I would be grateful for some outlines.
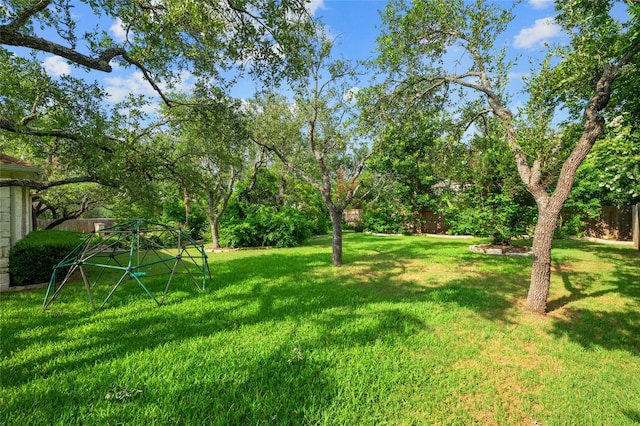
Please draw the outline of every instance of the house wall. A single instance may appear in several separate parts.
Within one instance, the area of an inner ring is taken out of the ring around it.
[[[17,187],[0,187],[0,291],[7,290],[10,284],[9,268],[9,252],[15,243],[25,236],[32,230],[31,211],[31,196],[29,188]]]

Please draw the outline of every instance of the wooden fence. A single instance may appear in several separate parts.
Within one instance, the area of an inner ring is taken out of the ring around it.
[[[631,240],[633,236],[632,221],[632,206],[624,206],[620,207],[610,206],[603,206],[600,215],[597,219],[587,220],[586,223],[585,236],[589,237],[627,241]]]
[[[623,241],[629,241],[633,239],[637,248],[640,243],[640,211],[640,205],[636,206],[625,206],[621,207],[609,206],[603,206],[598,218],[585,221],[584,235],[590,237]],[[408,224],[409,232],[416,233],[428,233],[439,234],[444,233],[448,230],[448,226],[442,217],[427,209],[423,211],[415,213],[411,224]],[[345,222],[351,225],[363,221],[363,211],[359,209],[345,210],[344,215]]]
[[[346,223],[351,226],[355,226],[362,223],[363,219],[363,209],[346,209],[343,213],[343,218]]]
[[[112,226],[117,223],[117,219],[105,218],[93,218],[89,219],[78,219],[65,221],[61,224],[56,226],[54,229],[87,233],[92,233],[100,229]],[[37,229],[44,229],[55,220],[45,220],[37,219]]]

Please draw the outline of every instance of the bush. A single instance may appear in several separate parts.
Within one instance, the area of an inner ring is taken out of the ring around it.
[[[584,235],[585,223],[581,214],[564,210],[561,213],[557,226],[554,232],[554,238],[566,238],[572,236],[582,237]]]
[[[220,242],[223,246],[232,247],[252,247],[261,246],[294,247],[299,245],[312,235],[311,229],[312,225],[299,210],[288,207],[281,207],[277,211],[271,206],[252,206],[244,205],[241,214],[235,209],[228,210],[230,218],[222,222],[220,233]]]
[[[407,232],[406,222],[407,222],[405,215],[398,213],[398,211],[394,205],[380,203],[379,205],[365,210],[363,224],[363,229],[369,232],[380,233],[394,234]]]
[[[517,197],[507,193],[492,193],[481,195],[471,192],[467,194],[461,194],[462,201],[453,203],[444,211],[447,222],[450,226],[448,233],[456,235],[470,235],[484,237],[492,237],[492,244],[506,245],[510,244],[511,239],[528,234],[534,223],[537,210],[527,197]]]
[[[80,244],[84,235],[74,232],[55,230],[33,231],[17,243],[9,252],[9,270],[11,278],[10,286],[17,286],[48,282],[55,266],[58,263]]]

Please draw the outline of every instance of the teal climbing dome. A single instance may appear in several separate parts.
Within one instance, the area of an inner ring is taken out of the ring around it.
[[[77,247],[55,266],[47,290],[43,304],[43,310],[47,309],[67,284],[81,280],[84,284],[92,309],[96,308],[95,296],[105,299],[101,302],[100,309],[106,304],[121,284],[128,281],[134,281],[159,305],[163,304],[172,282],[178,274],[188,277],[182,281],[192,281],[199,290],[204,290],[210,272],[204,247],[200,245],[181,229],[143,219],[137,219],[108,227],[88,236]],[[146,281],[154,276],[156,281],[166,278],[166,283],[160,291],[153,291]],[[105,289],[109,290],[107,295]]]

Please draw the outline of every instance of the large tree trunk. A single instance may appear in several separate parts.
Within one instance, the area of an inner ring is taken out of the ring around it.
[[[342,253],[342,211],[335,208],[330,208],[329,210],[332,222],[333,231],[332,244],[332,266],[343,266]]]
[[[208,219],[211,231],[212,239],[212,246],[215,250],[216,249],[220,248],[219,239],[219,224],[217,218],[218,217],[210,217],[209,215]]]
[[[616,78],[621,67],[630,61],[637,47],[614,66],[606,65],[596,85],[596,92],[586,105],[584,115],[584,130],[572,151],[563,164],[554,192],[550,197],[542,178],[542,170],[543,162],[539,159],[535,160],[532,166],[528,164],[526,156],[516,137],[512,113],[503,106],[493,92],[486,76],[482,76],[483,85],[489,89],[487,96],[488,102],[497,116],[501,118],[506,125],[506,139],[515,157],[518,171],[528,190],[534,197],[538,206],[538,221],[535,228],[532,251],[533,260],[530,286],[526,303],[526,309],[545,314],[550,284],[551,252],[553,236],[561,209],[569,195],[579,166],[584,160],[602,131],[605,119],[598,113],[610,103],[611,85]]]
[[[598,103],[599,97],[595,96],[585,113],[585,128],[579,140],[571,153],[562,166],[555,189],[552,196],[548,197],[542,186],[539,171],[534,167],[537,185],[532,185],[530,180],[528,188],[535,198],[538,206],[538,221],[535,228],[532,251],[533,259],[531,281],[526,304],[527,309],[540,313],[546,313],[546,307],[550,284],[551,252],[553,237],[561,210],[571,191],[578,168],[586,157],[602,130],[605,120],[597,113],[607,102]]]
[[[219,239],[219,224],[221,213],[216,211],[216,207],[215,198],[212,193],[207,193],[207,219],[209,223],[211,232],[212,240],[212,247],[216,249],[220,248]]]
[[[538,202],[538,220],[534,232],[534,236],[532,250],[533,261],[532,265],[530,286],[526,302],[526,309],[542,314],[546,313],[548,296],[550,285],[551,261],[551,253],[553,238],[560,212],[563,203],[546,203]]]
[[[590,118],[586,120],[584,132],[570,155],[565,161],[561,170],[553,195],[549,197],[543,189],[541,184],[535,185],[528,185],[528,189],[535,197],[538,208],[538,220],[534,232],[534,237],[532,250],[533,260],[530,285],[526,305],[527,309],[540,313],[546,313],[546,305],[550,284],[551,252],[553,237],[561,210],[571,191],[577,170],[595,142],[602,129],[605,120],[594,113]],[[539,176],[536,181],[540,181]]]

